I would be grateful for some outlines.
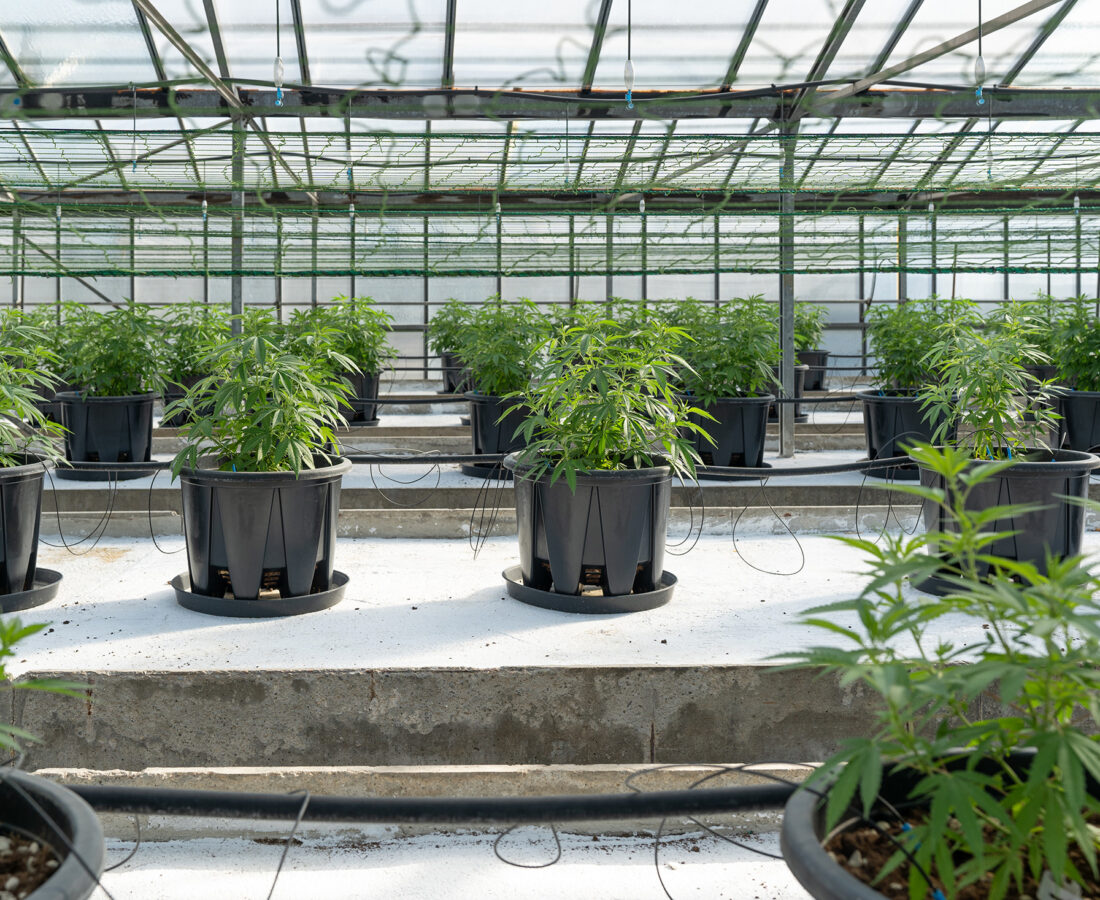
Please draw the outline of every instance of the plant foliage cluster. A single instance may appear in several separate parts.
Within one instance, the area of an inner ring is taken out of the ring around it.
[[[75,305],[68,307],[63,324],[66,340],[63,378],[81,391],[100,396],[126,396],[161,390],[163,386],[163,339],[160,321],[150,307],[128,301],[123,305],[108,312],[97,312],[85,307]]]
[[[908,301],[903,303],[880,305],[872,304],[867,315],[867,331],[876,361],[876,386],[883,391],[916,391],[939,380],[941,374],[930,358],[933,349],[942,339],[941,326],[978,322],[979,315],[976,305],[971,300],[934,298]]]
[[[866,554],[870,578],[859,597],[809,610],[801,623],[827,633],[840,642],[788,655],[797,666],[835,674],[843,685],[862,684],[879,697],[880,707],[873,736],[850,740],[814,774],[811,784],[833,780],[827,803],[827,829],[853,817],[873,821],[909,815],[898,850],[877,879],[895,881],[906,872],[910,898],[925,898],[937,887],[950,899],[971,884],[983,883],[991,900],[1022,894],[1026,875],[1038,882],[1048,870],[1057,885],[1098,878],[1100,799],[1086,791],[1086,775],[1100,782],[1100,583],[1079,558],[1049,561],[1045,575],[1034,565],[992,556],[993,523],[1021,509],[1003,506],[975,512],[967,509],[967,494],[1011,462],[972,467],[967,452],[925,446],[912,451],[919,462],[944,478],[945,489],[895,486],[943,508],[951,530],[911,537],[904,533],[885,533],[879,541],[838,538]],[[928,547],[937,546],[959,562],[946,597],[915,596],[904,583],[931,575],[941,563]],[[884,765],[916,774],[910,802],[885,810],[878,800]],[[1035,753],[1025,772],[1012,765],[1009,756],[1019,749]],[[1069,851],[1075,847],[1086,864],[1075,865]],[[983,715],[994,697],[1001,711]],[[905,813],[915,805],[926,811],[923,816]]]
[[[18,310],[6,310],[0,320],[0,467],[8,467],[22,464],[27,456],[38,455],[56,462],[65,457],[58,440],[62,432],[61,427],[47,419],[39,405],[56,384],[57,356],[51,348],[51,334],[44,328],[40,317],[26,314]]]
[[[681,386],[698,402],[705,406],[713,404],[718,398],[760,395],[770,392],[775,386],[774,366],[780,363],[779,332],[773,306],[757,295],[743,299],[736,299],[717,307],[692,301],[683,303],[680,312],[682,328],[692,339],[683,343],[681,352],[689,366],[680,372]]]
[[[794,345],[796,352],[811,350],[820,348],[828,315],[827,308],[821,305],[802,302],[794,304]]]
[[[679,378],[691,367],[674,349],[689,339],[683,330],[654,319],[639,327],[627,327],[594,309],[576,310],[574,323],[553,334],[537,351],[542,361],[530,386],[508,396],[531,411],[519,429],[527,442],[520,461],[531,468],[530,478],[549,472],[554,481],[563,476],[574,489],[578,473],[597,470],[622,470],[669,464],[675,473],[692,475],[698,458],[693,446],[692,434],[705,432],[688,418],[689,411],[705,416],[701,410],[689,409],[680,393]]]
[[[522,390],[527,386],[538,364],[537,351],[549,334],[548,322],[533,302],[525,299],[509,304],[492,297],[485,305],[475,309],[464,324],[458,328],[456,341],[453,348],[471,374],[474,389],[483,394],[499,396]]]
[[[1058,364],[1062,381],[1079,390],[1096,392],[1100,390],[1100,321],[1096,316],[1093,302],[1078,297],[1070,311],[1059,324],[1056,344],[1052,355]]]
[[[387,341],[393,322],[392,315],[375,305],[371,297],[349,298],[340,295],[329,304],[296,311],[288,327],[290,348],[301,356],[322,358],[333,352],[354,361],[357,369],[367,374],[379,374],[396,350]]]

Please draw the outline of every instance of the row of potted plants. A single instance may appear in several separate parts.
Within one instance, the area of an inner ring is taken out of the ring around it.
[[[222,307],[183,303],[159,313],[130,301],[118,309],[103,313],[75,303],[26,313],[9,309],[0,325],[0,332],[13,334],[24,325],[30,326],[36,343],[18,340],[23,354],[41,351],[39,370],[51,382],[37,384],[39,408],[65,428],[65,458],[72,463],[121,463],[148,462],[151,456],[154,403],[161,394],[169,407],[191,387],[218,372],[219,352],[231,335],[231,317]],[[310,360],[347,360],[332,372],[349,383],[348,399],[341,407],[348,420],[360,424],[377,423],[378,380],[386,360],[393,352],[387,340],[392,317],[367,298],[337,298],[328,305],[296,311],[287,325],[281,324],[270,310],[249,309],[241,319],[244,334],[261,334],[298,356]],[[64,477],[119,477],[119,473],[78,467],[58,471]],[[180,426],[188,410],[166,410],[165,424]]]

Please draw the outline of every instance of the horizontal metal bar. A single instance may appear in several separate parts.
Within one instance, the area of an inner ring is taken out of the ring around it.
[[[277,106],[274,89],[237,87],[240,104],[250,116],[343,118],[347,116],[386,119],[548,119],[597,120],[601,119],[776,118],[781,114],[781,100],[795,89],[718,92],[714,90],[687,92],[637,91],[633,96],[635,109],[627,109],[620,91],[556,91],[457,89],[394,90],[388,89],[339,90],[297,85],[284,88],[283,106]],[[975,110],[973,90],[951,87],[940,90],[882,87],[853,96],[831,97],[839,91],[820,87],[804,108],[805,115],[853,118],[972,118]],[[0,109],[13,108],[24,118],[92,118],[131,117],[134,113],[130,86],[56,89],[14,88],[0,91]],[[1076,88],[1005,88],[987,88],[984,96],[994,98],[995,118],[1066,119],[1100,119],[1100,90]],[[224,98],[216,91],[199,87],[140,88],[137,92],[137,117],[225,116]]]

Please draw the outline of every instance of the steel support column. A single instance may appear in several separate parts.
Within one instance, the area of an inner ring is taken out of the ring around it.
[[[136,242],[135,219],[131,216],[129,223],[129,300],[136,302],[136,280],[134,272],[136,265]]]
[[[613,228],[614,219],[612,215],[606,216],[605,239],[605,302],[610,303],[613,295],[613,276],[612,272],[613,260]]]
[[[232,178],[231,261],[231,289],[230,294],[232,322],[232,334],[237,335],[241,333],[241,317],[243,313],[243,280],[241,272],[243,268],[243,237],[244,193],[243,187],[244,173],[245,137],[243,123],[235,119],[233,125]]]
[[[897,295],[899,303],[904,302],[908,299],[908,283],[907,279],[908,251],[907,216],[903,213],[898,215],[897,237]]]
[[[798,125],[784,123],[779,127],[783,138],[784,161],[780,182],[779,219],[779,239],[780,269],[779,290],[781,362],[780,369],[781,396],[788,399],[794,396],[794,367],[795,363],[794,336],[794,222],[795,196],[794,163]],[[782,459],[794,456],[794,406],[790,403],[780,403],[778,407],[779,431],[779,454]]]
[[[713,246],[714,260],[713,283],[713,298],[715,306],[719,306],[721,297],[720,290],[721,286],[720,281],[720,217],[715,214],[713,226]]]
[[[1074,293],[1078,298],[1082,293],[1082,228],[1080,207],[1075,209],[1075,289]]]
[[[422,337],[423,367],[423,375],[426,381],[429,373],[429,367],[428,363],[429,355],[428,327],[430,320],[429,238],[429,216],[424,216],[422,222],[422,290],[423,312],[422,318],[424,329]]]
[[[276,242],[274,258],[274,271],[275,303],[278,322],[283,323],[283,289],[281,271],[282,227],[282,220],[277,212],[275,216],[276,232]]]
[[[860,374],[865,377],[867,373],[867,357],[868,353],[867,334],[865,326],[867,309],[874,298],[866,298],[865,257],[865,217],[860,215],[858,219],[858,249],[859,259],[858,282],[857,286],[859,299],[858,308],[858,318],[860,329],[860,336],[861,358]]]
[[[1009,268],[1010,264],[1009,233],[1010,228],[1009,223],[1009,218],[1006,214],[1003,218],[1003,270],[1002,299],[1006,301],[1010,299],[1010,285],[1009,281],[1010,277]]]
[[[931,294],[936,295],[938,291],[937,266],[937,220],[934,205],[931,205],[929,216],[930,222],[930,250],[931,272]]]
[[[21,225],[19,208],[13,205],[12,216],[12,264],[13,272],[11,277],[12,285],[11,297],[13,309],[21,307],[20,296],[21,276],[16,274],[14,270],[19,268],[19,248]]]

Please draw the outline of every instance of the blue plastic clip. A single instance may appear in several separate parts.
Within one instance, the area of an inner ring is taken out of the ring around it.
[[[947,900],[944,894],[940,889],[935,889],[932,893],[933,900]]]
[[[626,95],[626,103],[628,109],[633,109],[634,107],[632,100],[632,90],[627,90]]]
[[[283,106],[283,92],[281,87],[277,88],[275,105],[279,107]]]
[[[978,86],[975,91],[976,100],[978,105],[984,105],[985,101],[983,94],[983,88],[980,86]]]

